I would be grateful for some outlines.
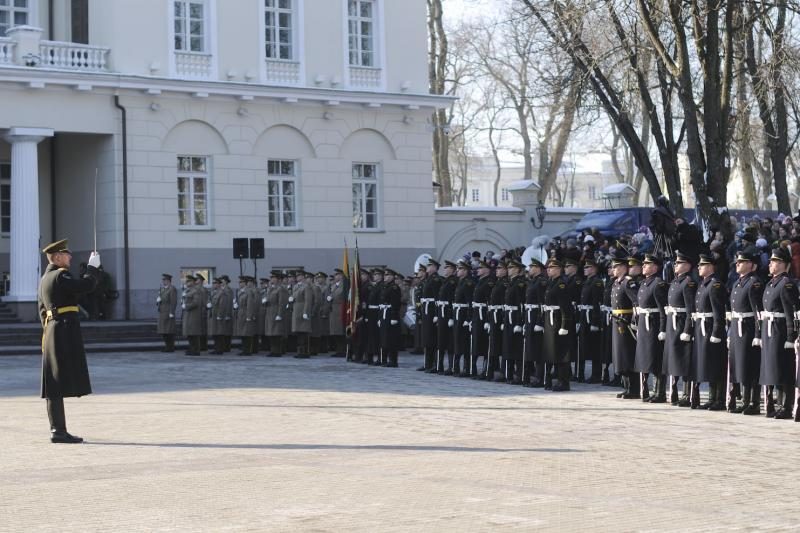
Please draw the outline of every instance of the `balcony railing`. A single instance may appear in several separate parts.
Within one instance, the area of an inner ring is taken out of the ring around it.
[[[203,53],[191,52],[175,51],[175,72],[178,77],[185,78],[201,79],[210,78],[212,74],[212,55]]]
[[[14,60],[14,51],[16,44],[13,40],[6,38],[0,38],[0,64],[12,64]]]
[[[266,83],[281,85],[298,85],[300,82],[300,63],[291,61],[280,61],[267,59],[266,62]]]
[[[376,89],[380,89],[382,82],[382,71],[380,68],[362,67],[350,66],[350,85],[355,88]]]
[[[40,65],[48,67],[93,72],[102,72],[107,71],[108,57],[110,50],[106,48],[81,44],[51,41],[40,41]]]

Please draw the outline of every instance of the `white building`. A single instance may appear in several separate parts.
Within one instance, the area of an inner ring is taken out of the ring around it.
[[[10,277],[10,290],[3,301],[12,302],[22,316],[30,317],[41,266],[41,244],[68,236],[77,264],[93,247],[93,208],[97,173],[97,247],[121,294],[115,316],[148,317],[155,313],[152,297],[162,272],[200,270],[237,275],[240,263],[231,256],[233,237],[265,238],[266,257],[258,266],[260,274],[274,267],[328,270],[340,264],[345,238],[352,249],[357,237],[363,264],[403,264],[434,247],[430,133],[425,121],[435,107],[449,104],[447,99],[427,95],[426,3],[417,0],[0,0],[0,272]],[[246,272],[253,274],[253,263],[245,262]]]

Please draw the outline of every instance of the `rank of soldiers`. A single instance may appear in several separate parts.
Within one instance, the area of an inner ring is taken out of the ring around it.
[[[623,388],[616,397],[697,409],[760,415],[800,421],[800,367],[795,346],[800,318],[800,298],[795,282],[788,274],[791,258],[786,249],[774,249],[769,262],[770,280],[766,283],[757,276],[758,258],[740,252],[735,259],[738,278],[729,290],[716,274],[715,258],[701,254],[697,259],[676,251],[669,283],[662,276],[663,261],[654,255],[614,258],[606,265],[585,261],[549,259],[545,264],[535,259],[524,265],[515,259],[493,265],[431,260],[416,273],[416,282],[411,290],[399,283],[404,277],[391,269],[361,270],[359,281],[360,302],[351,328],[345,329],[341,318],[348,298],[347,280],[339,269],[331,282],[324,273],[295,272],[290,277],[276,271],[257,288],[255,278],[240,277],[238,291],[231,291],[226,275],[214,280],[210,294],[190,275],[180,299],[166,274],[158,297],[160,333],[164,335],[166,351],[174,350],[174,320],[177,304],[183,309],[183,332],[189,341],[188,355],[197,355],[212,337],[214,354],[230,351],[232,335],[242,337],[242,355],[256,354],[260,343],[278,357],[290,349],[288,339],[296,339],[296,357],[309,357],[333,343],[337,354],[357,363],[396,367],[404,344],[402,334],[407,305],[413,309],[415,352],[425,354],[419,371],[541,388],[556,392],[569,391],[573,382],[599,383]],[[701,401],[700,384],[708,383],[707,401]]]

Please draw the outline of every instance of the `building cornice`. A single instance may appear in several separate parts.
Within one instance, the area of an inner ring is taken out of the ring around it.
[[[66,87],[85,92],[93,92],[99,90],[128,91],[152,95],[173,93],[194,96],[233,98],[244,100],[267,100],[288,103],[315,103],[326,105],[336,102],[341,104],[362,105],[371,107],[396,106],[407,110],[430,109],[443,109],[449,107],[457,98],[449,96],[361,91],[331,88],[276,86],[256,83],[201,80],[187,80],[157,77],[108,73],[76,72],[54,69],[2,66],[0,70],[0,84],[18,84],[28,88],[41,90],[49,86]]]

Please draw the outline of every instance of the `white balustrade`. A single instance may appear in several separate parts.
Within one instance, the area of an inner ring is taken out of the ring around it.
[[[175,71],[178,76],[184,78],[210,78],[212,73],[212,55],[210,54],[175,51]]]
[[[350,85],[353,87],[360,88],[377,89],[381,87],[382,79],[382,71],[380,68],[358,67],[350,66]]]
[[[13,63],[14,59],[14,50],[16,46],[16,42],[10,39],[4,38],[0,38],[0,64],[9,64]]]
[[[81,44],[52,41],[41,41],[40,48],[40,66],[64,69],[95,72],[108,70],[108,57],[110,50],[106,48]]]
[[[300,82],[300,64],[297,62],[288,61],[266,60],[266,83],[281,85],[298,85]]]

